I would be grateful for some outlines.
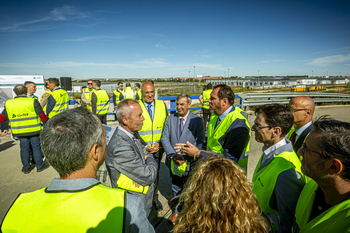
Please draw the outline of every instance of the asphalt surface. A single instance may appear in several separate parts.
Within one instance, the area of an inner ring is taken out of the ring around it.
[[[59,177],[56,171],[51,167],[44,171],[39,173],[34,169],[28,174],[23,174],[21,171],[22,167],[19,154],[19,141],[13,141],[9,135],[4,137],[0,138],[0,172],[1,176],[0,185],[0,216],[1,222],[8,209],[19,194],[25,192],[29,192],[46,187],[50,184],[52,179]],[[172,213],[168,204],[172,196],[169,173],[168,169],[164,163],[164,158],[160,170],[160,185],[159,189],[160,195],[160,200],[163,206],[163,211],[158,213],[153,209],[150,216],[151,223],[155,226],[156,232],[169,232],[172,228],[167,219]],[[336,119],[344,121],[350,122],[350,105],[344,105],[346,106],[316,107],[315,117],[322,115],[330,115]],[[252,174],[262,152],[261,149],[262,145],[254,141],[254,133],[252,133],[251,148],[250,147],[248,170],[248,179],[251,180]],[[249,115],[248,120],[251,126],[253,124],[255,117],[254,112],[248,112]],[[118,126],[113,120],[114,120],[113,116],[108,116],[108,120],[107,124],[113,126]]]

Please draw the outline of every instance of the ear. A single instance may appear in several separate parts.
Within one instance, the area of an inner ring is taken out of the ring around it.
[[[101,148],[97,145],[99,144],[94,144],[91,148],[89,152],[89,158],[96,161],[98,160],[99,151]]]
[[[128,125],[128,118],[127,117],[123,117],[122,119],[123,125]]]
[[[282,130],[281,127],[277,127],[279,126],[275,127],[274,126],[273,135],[274,136],[280,136],[282,134]]]
[[[335,159],[331,159],[331,164],[329,168],[329,174],[334,175],[339,175],[341,173],[345,170],[345,167],[343,163],[338,159],[334,158]]]
[[[304,112],[306,112],[306,116],[304,117],[306,117],[310,115],[311,115],[311,109],[308,109]]]

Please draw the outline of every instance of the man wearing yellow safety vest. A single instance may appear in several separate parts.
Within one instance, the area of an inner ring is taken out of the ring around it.
[[[13,99],[10,99],[5,102],[5,107],[0,117],[1,129],[2,133],[1,136],[6,136],[7,134],[10,122],[12,135],[20,140],[20,154],[23,167],[22,168],[22,172],[26,174],[30,173],[33,168],[30,165],[30,158],[32,154],[38,172],[43,171],[49,167],[49,165],[43,162],[43,155],[41,149],[40,139],[39,137],[41,129],[41,120],[45,123],[47,119],[37,99],[27,97],[27,88],[22,85],[17,85],[13,90],[17,96]]]
[[[312,98],[305,96],[298,96],[290,100],[289,106],[293,114],[294,120],[294,124],[293,122],[294,127],[288,133],[287,137],[292,143],[294,151],[297,152],[305,140],[307,136],[312,130],[312,120],[315,109],[315,104]]]
[[[174,197],[180,194],[188,178],[191,169],[194,165],[194,159],[186,154],[178,155],[174,149],[177,143],[184,143],[189,142],[196,146],[200,150],[202,147],[205,133],[203,119],[190,111],[191,103],[191,97],[186,94],[180,94],[176,99],[176,103],[177,113],[169,116],[167,118],[161,140],[163,146],[166,153],[166,164],[169,168],[172,185],[172,189]],[[180,211],[182,210],[182,206],[176,208],[179,199],[175,199],[173,203],[174,206],[173,213],[169,218],[170,221],[174,223],[176,220]]]
[[[122,92],[125,99],[135,99],[134,91],[132,90],[131,85],[130,83],[126,83],[126,88],[122,91],[124,92]]]
[[[317,233],[350,232],[350,161],[349,157],[350,153],[350,123],[335,120],[326,116],[322,116],[313,122],[313,129],[298,152],[299,155],[303,157],[301,169],[304,174],[312,179],[305,186],[300,195],[295,211],[295,220],[293,226],[293,233]]]
[[[19,195],[7,213],[2,224],[1,232],[70,232],[79,233],[92,231],[101,232],[154,232],[153,228],[147,219],[141,200],[119,189],[115,189],[103,186],[97,179],[97,170],[103,163],[106,156],[106,132],[97,118],[85,108],[81,107],[66,111],[49,120],[42,130],[41,138],[43,151],[48,161],[59,174],[60,178],[55,178],[48,187]]]
[[[113,91],[113,102],[114,106],[115,120],[117,120],[116,110],[118,105],[124,98],[124,97],[122,93],[123,88],[123,84],[122,82],[118,82],[118,87],[117,89]]]
[[[152,155],[148,155],[137,134],[137,133],[142,127],[144,119],[140,105],[136,101],[129,99],[125,99],[119,103],[117,110],[117,116],[119,123],[118,127],[111,138],[107,149],[106,166],[110,176],[112,187],[127,190],[129,193],[141,198],[144,203],[144,207],[147,215],[148,216],[151,211],[152,205],[152,200],[154,188],[153,183],[155,181],[157,174],[157,164]]]
[[[109,97],[106,91],[101,89],[101,83],[98,79],[93,81],[93,86],[94,90],[91,96],[92,112],[92,113],[96,115],[103,124],[107,124],[107,114],[109,110],[109,101],[110,103]]]
[[[141,88],[140,83],[135,83],[134,86],[135,91],[134,89],[134,95],[136,100],[141,100],[142,98],[142,92],[140,88],[140,86]]]
[[[203,94],[198,97],[200,98],[198,98],[202,106],[202,111],[205,127],[206,128],[207,128],[208,120],[210,117],[211,113],[209,105],[209,101],[212,90],[212,84],[210,83],[208,83],[204,92],[203,90]]]
[[[46,110],[48,118],[51,118],[56,115],[68,109],[69,99],[68,93],[66,91],[59,87],[59,80],[56,78],[49,78],[47,81],[48,87],[52,93],[51,94],[48,99],[47,106]]]
[[[294,151],[290,141],[284,138],[293,124],[293,116],[290,108],[279,104],[271,104],[258,107],[255,112],[257,115],[251,130],[255,132],[255,141],[265,144],[262,148],[263,152],[255,169],[252,180],[253,186],[253,190],[257,197],[260,206],[263,212],[267,214],[271,220],[277,232],[290,232],[293,224],[293,218],[296,204],[301,191],[305,183],[304,175],[300,171],[301,164],[299,159]]]
[[[162,209],[162,206],[158,199],[159,172],[160,165],[164,149],[161,147],[160,142],[164,126],[165,121],[167,116],[167,110],[164,102],[159,100],[155,100],[155,89],[154,85],[150,82],[145,82],[142,86],[142,91],[143,99],[138,101],[141,106],[143,116],[145,120],[142,128],[139,132],[139,134],[146,143],[147,144],[146,149],[150,154],[152,154],[158,165],[157,170],[158,170],[157,177],[155,183],[155,189],[153,199],[153,204],[156,210],[159,211]]]
[[[242,110],[234,105],[234,94],[231,88],[225,84],[215,85],[209,100],[209,104],[212,115],[208,127],[207,150],[210,152],[201,151],[189,143],[185,146],[180,144],[178,149],[192,157],[196,157],[201,158],[214,155],[212,152],[223,154],[226,158],[231,160],[238,164],[246,172],[247,166],[251,132],[246,113]]]
[[[45,89],[42,93],[41,97],[40,98],[40,104],[43,109],[44,112],[46,113],[47,102],[50,95],[51,95],[51,91],[48,89],[47,82],[44,83]]]
[[[93,86],[93,80],[91,79],[89,79],[87,83],[88,85],[88,87],[84,88],[82,93],[81,98],[82,103],[84,103],[87,109],[91,110],[92,108],[91,97],[94,90],[95,90]]]

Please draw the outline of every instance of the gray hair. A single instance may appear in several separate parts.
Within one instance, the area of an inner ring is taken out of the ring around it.
[[[101,81],[99,80],[93,80],[94,85],[95,84],[99,87],[101,87]]]
[[[324,159],[331,159],[335,158],[340,160],[343,164],[345,166],[345,170],[341,176],[344,180],[350,181],[350,123],[336,120],[326,115],[323,115],[314,121],[313,124],[314,131],[323,135],[320,137],[320,141],[318,144],[322,151],[321,156]]]
[[[120,124],[124,123],[122,121],[123,117],[131,118],[130,117],[131,110],[130,105],[133,104],[139,104],[136,100],[130,99],[124,99],[118,104],[117,111],[116,115],[119,122]]]
[[[179,99],[180,100],[182,98],[186,97],[187,98],[187,102],[188,104],[191,103],[192,99],[191,98],[188,94],[181,94],[177,96],[176,101],[177,103]]]
[[[23,85],[16,85],[13,90],[14,92],[17,96],[20,95],[26,95],[27,93],[27,88]]]
[[[102,128],[98,119],[94,117],[90,111],[83,107],[66,110],[52,118],[44,125],[40,135],[42,151],[45,156],[51,165],[59,174],[61,178],[64,178],[73,172],[85,167],[88,159],[88,154],[91,148],[96,144],[104,149],[101,137],[103,133]]]

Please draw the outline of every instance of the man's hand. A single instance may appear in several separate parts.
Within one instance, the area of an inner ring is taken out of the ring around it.
[[[156,143],[154,146],[155,149],[156,147],[159,151],[159,143]]]
[[[5,130],[1,133],[0,137],[6,136],[8,131],[6,130]]]
[[[140,186],[140,184],[139,184],[134,181],[133,180],[133,185],[137,188],[141,187]]]
[[[158,143],[158,148],[154,147],[148,145],[146,148],[147,151],[153,154],[159,151],[159,145]]]
[[[185,160],[183,156],[179,155],[178,156],[177,154],[173,156],[172,159],[177,166],[179,166],[183,164],[184,162],[185,164]]]
[[[89,106],[92,106],[91,102],[89,102]]]
[[[198,157],[200,153],[200,150],[195,146],[194,145],[187,141],[186,144],[182,143],[177,143],[175,148],[174,146],[174,148],[177,153],[180,154],[184,153],[192,157]]]
[[[150,156],[145,154],[144,157],[145,155],[145,160]]]

